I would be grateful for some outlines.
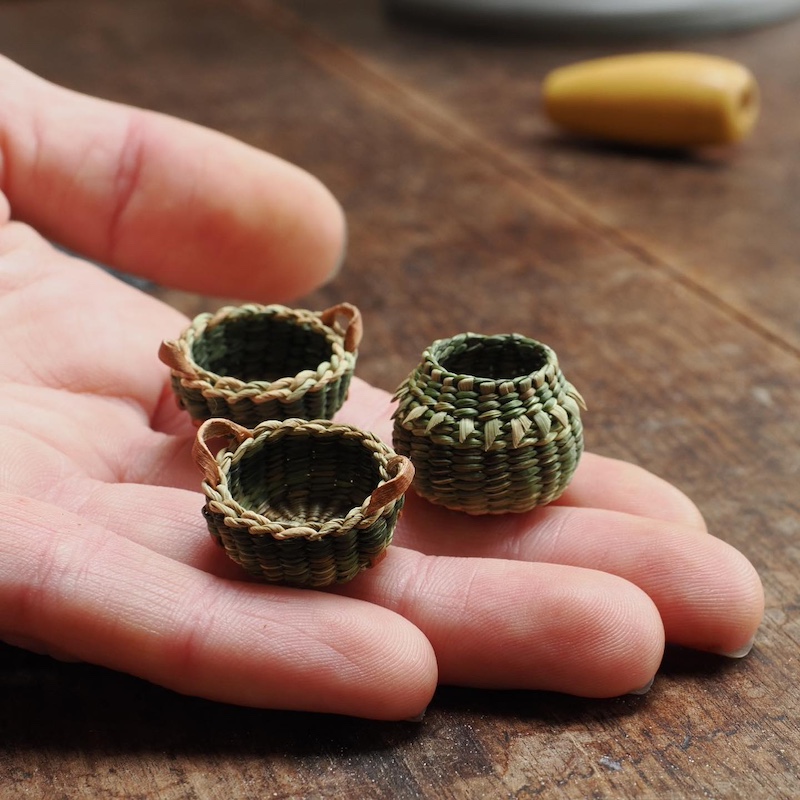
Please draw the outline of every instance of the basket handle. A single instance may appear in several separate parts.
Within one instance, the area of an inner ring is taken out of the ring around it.
[[[219,437],[235,440],[239,444],[253,436],[252,431],[229,420],[220,418],[213,418],[205,421],[198,430],[192,449],[192,455],[206,482],[210,484],[218,483],[220,479],[219,465],[215,457],[211,452],[207,443],[212,439]]]
[[[161,361],[173,370],[188,376],[194,375],[196,371],[178,342],[173,340],[163,340],[159,349],[158,356]]]
[[[367,517],[377,513],[384,507],[397,500],[407,491],[413,480],[415,472],[414,466],[408,458],[399,455],[390,459],[387,466],[390,473],[394,473],[393,477],[373,491],[366,511]]]
[[[338,317],[345,317],[344,348],[351,353],[356,351],[361,341],[363,332],[363,326],[361,314],[357,306],[344,302],[320,312],[320,320],[326,325],[332,328]]]

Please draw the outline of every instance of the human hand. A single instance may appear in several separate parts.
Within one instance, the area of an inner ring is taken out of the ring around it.
[[[244,705],[334,712],[387,719],[412,718],[426,707],[438,682],[484,687],[554,690],[595,697],[619,695],[646,686],[658,668],[665,641],[732,655],[748,646],[760,621],[764,602],[758,576],[743,556],[707,533],[699,513],[684,494],[637,467],[586,453],[568,492],[556,504],[522,515],[478,519],[438,508],[410,495],[388,558],[350,583],[327,592],[258,585],[246,580],[208,536],[200,511],[199,475],[189,456],[195,429],[174,404],[157,345],[186,325],[180,313],[48,245],[31,227],[9,220],[9,208],[42,233],[93,259],[172,284],[219,296],[246,287],[256,301],[281,300],[310,289],[333,271],[343,250],[343,222],[337,205],[314,179],[272,157],[192,125],[106,103],[53,87],[5,61],[0,63],[0,326],[0,395],[4,412],[0,436],[0,636],[12,643],[128,672],[178,691]],[[389,396],[357,380],[338,419],[372,429],[390,442]]]

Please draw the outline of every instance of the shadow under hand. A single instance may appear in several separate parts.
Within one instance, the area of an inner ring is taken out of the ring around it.
[[[389,723],[331,715],[243,708],[184,696],[126,675],[86,664],[64,663],[0,643],[0,738],[7,751],[47,748],[56,752],[212,754],[224,757],[322,757],[370,760],[370,754],[413,747],[426,738],[438,741],[445,728],[450,739],[462,742],[467,757],[480,737],[472,731],[475,724],[494,729],[492,739],[504,732],[567,729],[575,725],[604,727],[642,712],[655,696],[647,695],[594,700],[547,692],[478,690],[441,686],[422,722]],[[667,651],[659,674],[671,680],[712,678],[736,669],[742,664],[737,660],[671,647]]]
[[[64,663],[0,643],[0,738],[6,750],[48,748],[57,752],[86,751],[108,753],[164,753],[268,756],[275,753],[298,756],[318,754],[336,756],[378,751],[397,746],[416,733],[418,724],[391,724],[340,716],[243,708],[184,696],[124,674],[86,664]]]

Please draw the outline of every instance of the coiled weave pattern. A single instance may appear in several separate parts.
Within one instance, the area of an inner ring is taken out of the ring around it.
[[[394,415],[394,445],[397,452],[409,457],[416,468],[415,491],[432,502],[472,514],[522,512],[551,502],[560,496],[573,476],[584,447],[580,408],[586,406],[577,390],[563,377],[555,352],[544,344],[517,334],[486,336],[466,332],[449,339],[437,340],[423,354],[422,361],[395,393],[398,406]]]
[[[371,434],[353,427],[324,420],[265,421],[251,431],[226,420],[213,419],[200,426],[194,448],[195,460],[206,478],[201,486],[206,498],[204,513],[210,534],[236,563],[265,582],[317,588],[350,580],[362,570],[378,563],[384,557],[404,502],[404,495],[414,476],[413,465]],[[206,442],[220,435],[229,439],[232,444],[213,457]]]
[[[197,316],[177,341],[164,341],[159,352],[160,359],[171,368],[172,387],[180,405],[198,422],[215,417],[225,417],[250,428],[267,419],[331,419],[344,402],[355,366],[362,331],[360,313],[354,306],[344,303],[322,312],[316,312],[276,305],[251,304],[225,307],[213,314],[207,313]]]

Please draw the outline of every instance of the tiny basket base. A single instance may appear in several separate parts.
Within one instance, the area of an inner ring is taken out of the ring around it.
[[[318,539],[299,538],[279,541],[269,534],[252,534],[245,530],[227,527],[224,515],[210,511],[207,505],[203,509],[210,534],[217,544],[224,548],[229,557],[250,574],[267,583],[314,588],[320,588],[336,583],[345,583],[356,577],[362,570],[374,567],[386,556],[396,523],[403,504],[398,503],[396,508],[387,516],[378,520],[366,530],[352,530],[342,535]]]

